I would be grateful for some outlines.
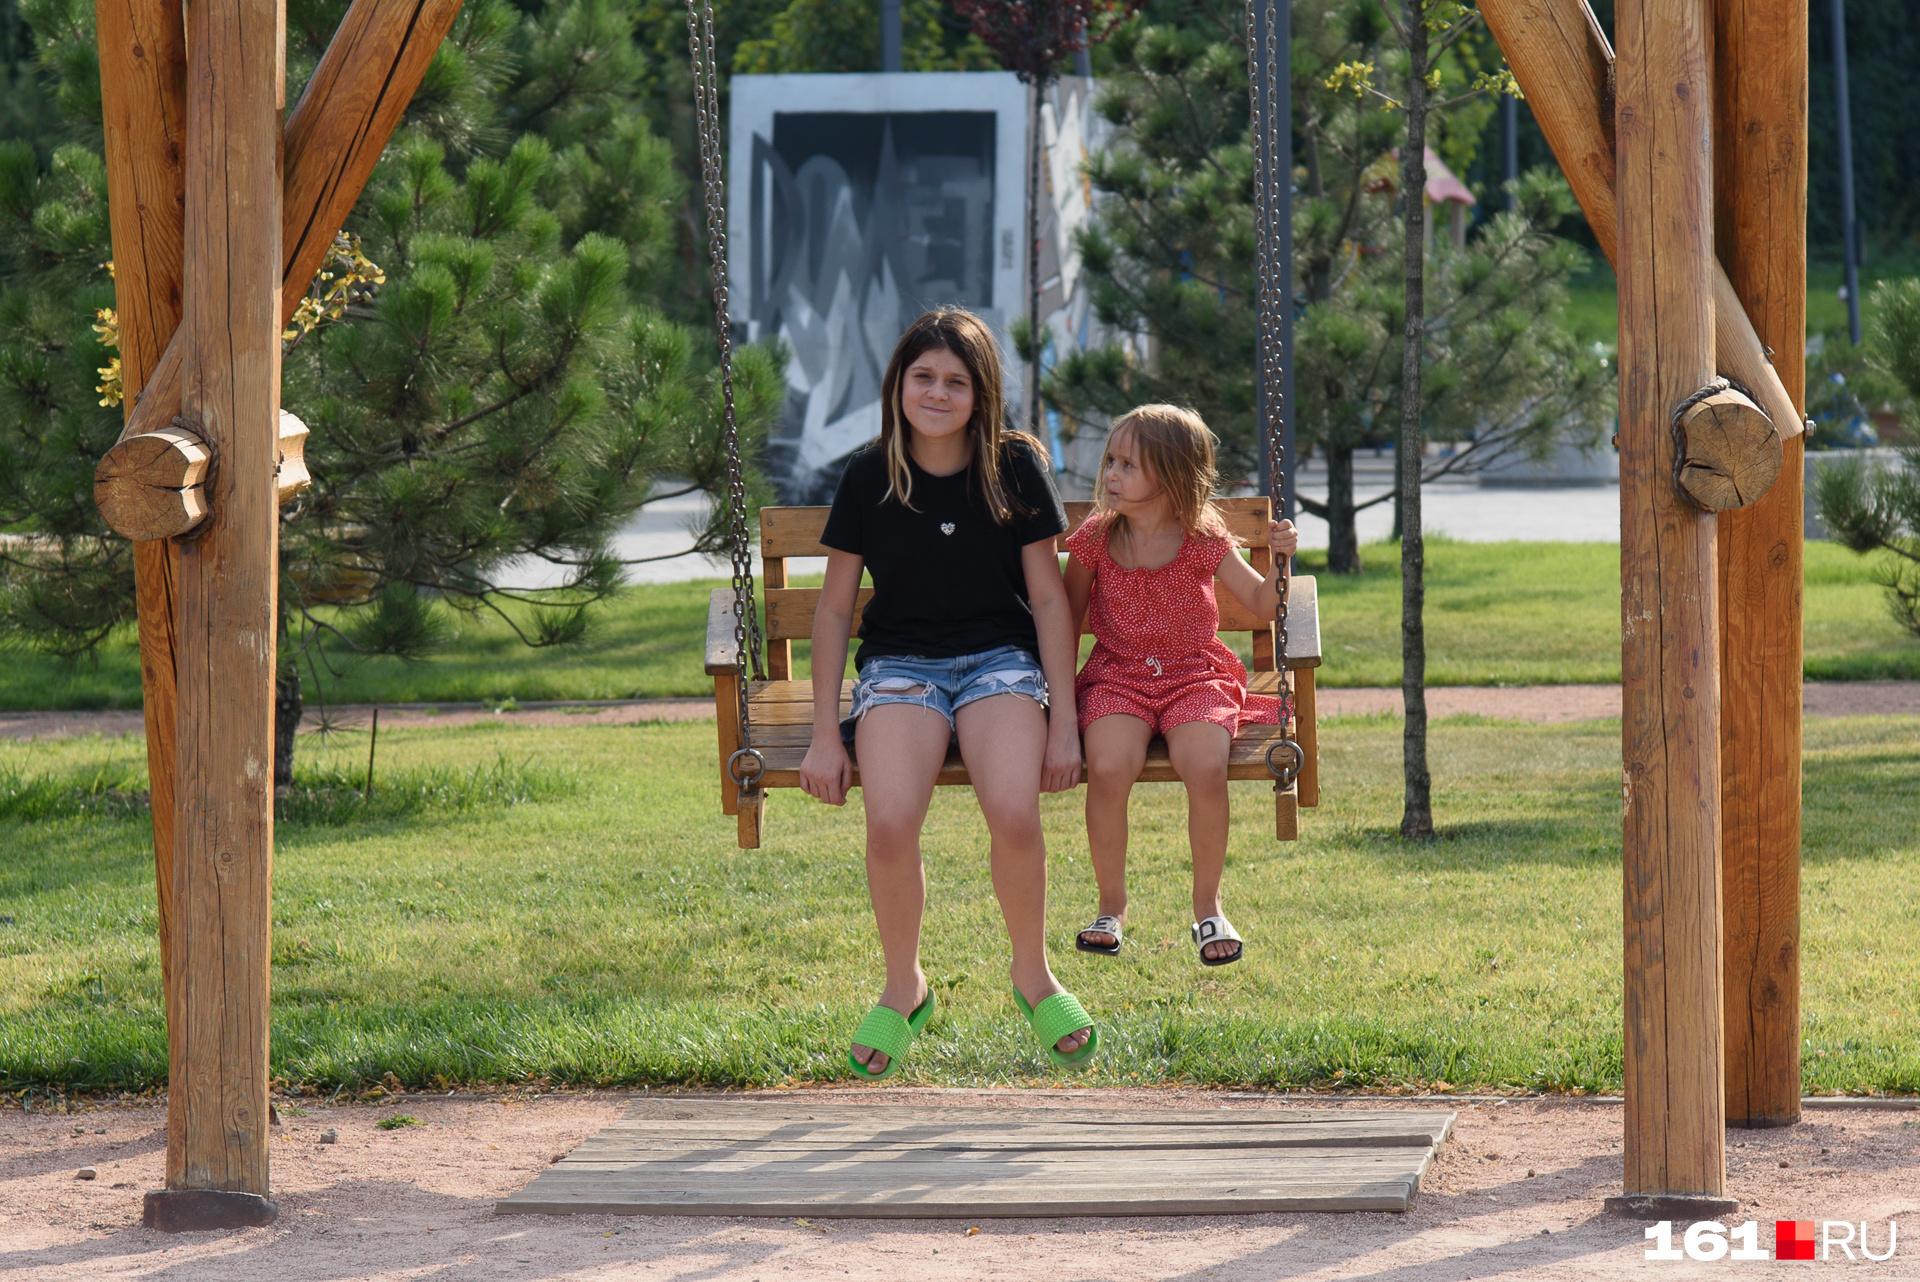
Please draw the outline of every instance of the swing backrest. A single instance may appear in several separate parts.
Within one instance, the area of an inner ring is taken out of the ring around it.
[[[767,647],[768,675],[777,681],[791,678],[791,641],[809,639],[821,588],[788,586],[788,558],[826,556],[820,540],[830,508],[824,507],[768,507],[760,512]],[[1214,506],[1238,546],[1247,550],[1253,567],[1264,575],[1270,566],[1267,533],[1272,505],[1266,497],[1214,499]],[[1317,667],[1321,659],[1314,579],[1295,578],[1289,617],[1288,668]],[[1255,616],[1228,593],[1218,592],[1221,633],[1250,633],[1251,670],[1272,671],[1275,666],[1273,619]],[[1091,515],[1094,504],[1085,500],[1065,504],[1071,529],[1075,529]],[[860,589],[853,626],[859,627],[859,612],[871,595],[871,588]],[[1056,542],[1061,552],[1066,551],[1066,534]],[[725,670],[732,671],[731,652],[724,659]]]

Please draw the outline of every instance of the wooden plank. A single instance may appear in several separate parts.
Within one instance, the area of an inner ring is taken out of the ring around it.
[[[707,675],[738,674],[738,644],[735,634],[734,593],[731,587],[711,590],[707,623],[704,660]]]
[[[721,806],[723,815],[739,814],[738,788],[726,766],[733,753],[740,748],[738,702],[739,680],[736,672],[730,669],[715,677],[715,711],[717,732]]]
[[[1692,508],[1675,487],[1671,409],[1713,377],[1711,94],[1708,58],[1712,16],[1708,0],[1620,0],[1616,26],[1622,47],[1618,68],[1618,246],[1623,615],[1624,967],[1625,1192],[1722,1196],[1725,1186],[1720,931],[1720,804],[1715,519]]]
[[[280,324],[289,320],[359,195],[459,10],[461,0],[355,0],[287,121],[284,137],[286,198],[281,207],[282,283]],[[166,427],[180,410],[185,348],[178,340],[169,342],[127,424],[128,434]]]
[[[1718,534],[1721,617],[1721,734],[1727,1114],[1730,1126],[1782,1125],[1801,1116],[1800,966],[1801,726],[1804,438],[1786,440],[1781,477],[1759,502],[1721,517]],[[1718,254],[1795,406],[1804,406],[1806,270],[1808,12],[1796,0],[1719,0],[1715,7],[1715,225]]]
[[[97,49],[123,390],[123,418],[132,414],[135,401],[180,321],[183,270],[186,42],[182,6],[162,0],[96,0]],[[133,556],[157,894],[159,950],[163,989],[171,1002],[173,824],[176,681],[174,666],[174,549],[164,542],[134,545]]]
[[[1294,672],[1296,714],[1295,739],[1302,751],[1304,762],[1297,782],[1300,806],[1308,808],[1317,807],[1319,800],[1317,720],[1315,672],[1310,666]]]
[[[1270,1210],[1407,1210],[1454,1115],[1396,1110],[1162,1110],[927,1107],[752,1099],[682,1100],[632,1100],[626,1116],[495,1206],[499,1213],[570,1213],[849,1216],[914,1218],[1150,1214],[1239,1214]]]
[[[188,44],[193,52],[187,95],[185,222],[181,407],[219,459],[205,532],[180,548],[178,591],[178,791],[176,796],[174,1009],[181,1033],[171,1038],[170,1114],[181,1111],[180,1144],[168,1144],[168,1187],[268,1194],[268,1027],[278,504],[275,484],[280,376],[280,82],[282,27],[276,0],[204,0],[187,8]]]
[[[1320,666],[1322,649],[1317,602],[1317,578],[1310,575],[1297,575],[1290,582],[1289,595],[1288,634],[1285,654],[1287,666],[1295,669]]]
[[[1274,792],[1276,817],[1276,841],[1297,841],[1299,836],[1299,799],[1296,785],[1283,790],[1276,788]]]
[[[1478,9],[1498,42],[1605,255],[1618,271],[1616,173],[1612,83],[1615,76],[1613,51],[1585,0],[1485,0]],[[1708,286],[1719,322],[1711,342],[1718,368],[1753,389],[1784,440],[1801,432],[1804,425],[1724,269],[1710,257]]]
[[[792,646],[789,638],[768,631],[764,643],[767,675],[776,680],[790,679],[792,675]],[[768,592],[786,589],[789,584],[785,559],[776,557],[764,560],[761,580],[763,588]]]

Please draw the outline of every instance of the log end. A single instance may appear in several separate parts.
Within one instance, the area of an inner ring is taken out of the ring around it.
[[[1770,490],[1781,470],[1783,455],[1781,438],[1772,421],[1751,398],[1730,387],[1701,399],[1682,414],[1676,427],[1679,435],[1675,476],[1676,484],[1697,506],[1706,511],[1724,511],[1746,506],[1760,499]]]
[[[94,496],[103,519],[112,531],[137,542],[179,537],[195,528],[209,514],[205,484],[212,455],[201,438],[191,427],[177,421],[173,427],[124,438],[110,449],[96,467]]]
[[[278,461],[276,475],[278,502],[283,505],[311,484],[311,478],[304,460],[304,451],[309,433],[307,426],[296,416],[283,409],[279,413]]]

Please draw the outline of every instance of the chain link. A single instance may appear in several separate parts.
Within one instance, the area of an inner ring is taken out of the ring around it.
[[[1280,229],[1282,183],[1291,183],[1291,174],[1279,172],[1277,106],[1282,88],[1278,73],[1278,23],[1283,19],[1274,0],[1247,0],[1247,28],[1256,274],[1258,413],[1267,456],[1270,496],[1284,493],[1283,417],[1291,408],[1283,405],[1283,309],[1286,301],[1285,280],[1293,265],[1279,260],[1276,250]],[[1293,680],[1287,663],[1289,575],[1281,564],[1275,615],[1275,662],[1283,710],[1293,705]],[[1292,785],[1305,759],[1298,745],[1283,738],[1267,750],[1267,766],[1279,789]],[[1284,749],[1291,753],[1287,766],[1275,766],[1273,754]]]
[[[750,525],[743,463],[739,443],[731,365],[732,349],[727,280],[724,176],[721,167],[720,110],[711,0],[686,0],[695,105],[695,127],[699,145],[723,399],[724,435],[728,456],[728,491],[736,665],[740,688],[737,702],[741,748],[726,765],[737,785],[751,786],[765,770],[764,758],[752,748],[748,680],[765,680],[762,636],[755,599]],[[742,778],[742,761],[759,765]]]

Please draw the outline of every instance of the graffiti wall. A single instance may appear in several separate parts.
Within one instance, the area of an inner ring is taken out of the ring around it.
[[[976,311],[1001,335],[1012,406],[1021,404],[1022,370],[1015,362],[1007,325],[1023,313],[1026,256],[1022,251],[1027,91],[1011,73],[908,73],[900,74],[740,76],[732,80],[728,231],[731,314],[737,331],[750,342],[777,336],[789,350],[786,406],[769,446],[768,465],[784,502],[826,502],[847,455],[878,435],[880,379],[900,330],[926,310],[951,303]],[[1043,316],[1053,356],[1092,337],[1072,234],[1089,213],[1089,193],[1078,169],[1093,131],[1089,81],[1072,77],[1057,85],[1042,110],[1046,148],[1041,274]]]

